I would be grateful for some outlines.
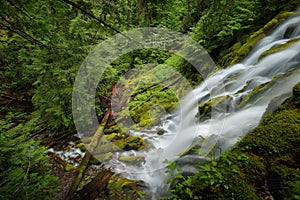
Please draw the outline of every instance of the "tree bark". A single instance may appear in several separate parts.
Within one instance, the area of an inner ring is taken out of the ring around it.
[[[105,169],[99,173],[98,174],[93,180],[89,183],[81,190],[78,193],[73,199],[76,200],[88,199],[89,200],[94,200],[98,195],[106,186],[107,185],[110,178],[113,174],[114,173],[109,170]]]

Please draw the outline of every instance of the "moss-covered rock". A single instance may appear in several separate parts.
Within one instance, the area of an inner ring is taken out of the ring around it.
[[[113,156],[113,153],[111,152],[107,152],[109,153],[98,154],[94,155],[95,160],[92,159],[92,164],[96,164],[107,161],[108,160]]]
[[[162,135],[166,133],[166,130],[165,130],[161,128],[160,127],[157,131],[158,136],[159,135]]]
[[[113,175],[108,184],[107,188],[109,192],[109,199],[121,200],[126,199],[142,199],[143,195],[142,197],[143,192],[142,191],[142,187],[140,187],[144,184],[140,181],[134,180],[130,180],[125,178],[121,178],[119,175],[115,174],[116,175]]]
[[[84,137],[80,138],[80,141],[84,144],[89,144],[91,142],[92,138],[93,137]]]
[[[261,84],[257,86],[245,97],[242,100],[237,106],[237,108],[240,108],[248,104],[249,102],[254,101],[258,98],[256,97],[260,97],[262,93],[269,89],[281,79],[284,79],[285,77],[285,76],[280,74],[276,76],[272,79],[272,80],[263,84]]]
[[[196,116],[198,119],[200,121],[211,118],[211,112],[215,110],[222,111],[220,112],[225,112],[227,109],[228,103],[228,99],[229,101],[230,96],[226,95],[227,96],[224,96],[213,98],[208,101],[204,103],[199,104],[198,107],[198,112]]]
[[[103,144],[98,145],[93,153],[93,154],[97,155],[104,154],[110,152],[114,152],[122,150],[128,151],[131,150],[140,150],[145,149],[147,145],[146,144],[144,140],[139,136],[128,136],[130,137],[120,139],[113,142],[110,142]]]
[[[122,156],[118,158],[120,159],[118,160],[132,164],[137,164],[142,162],[146,159],[142,156]]]
[[[81,151],[85,152],[87,147],[87,145],[82,143],[78,143],[80,144],[76,144],[76,147],[80,149]]]
[[[104,136],[108,139],[106,140],[112,141],[116,140],[122,137],[120,135],[119,133],[112,133]]]
[[[205,139],[206,138],[200,137],[190,146],[190,147],[183,151],[178,154],[178,156],[181,156],[179,157],[189,154],[187,153],[191,153],[191,152],[201,148],[201,145]]]
[[[268,55],[278,52],[287,48],[288,48],[294,44],[298,41],[300,40],[299,38],[295,38],[288,41],[288,42],[274,47],[262,53],[260,57],[258,58],[261,59]]]
[[[121,133],[122,131],[122,130],[119,126],[115,125],[111,126],[109,128],[105,128],[104,131],[105,134],[117,133]]]
[[[141,150],[146,148],[146,144],[144,140],[139,136],[130,136],[130,137],[115,141],[113,144],[124,150],[128,151],[131,150]]]

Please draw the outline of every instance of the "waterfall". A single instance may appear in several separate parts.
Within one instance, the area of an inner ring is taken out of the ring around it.
[[[209,149],[208,145],[201,154],[194,155],[190,154],[179,157],[180,153],[184,151],[199,138],[206,138],[213,143],[217,143],[219,148],[224,152],[234,145],[240,138],[256,127],[259,123],[264,113],[273,109],[291,95],[292,88],[300,79],[299,67],[300,63],[300,42],[298,41],[289,47],[269,55],[262,56],[264,52],[272,48],[286,43],[293,39],[300,38],[300,16],[297,15],[290,18],[278,26],[271,34],[260,41],[242,62],[218,71],[210,76],[184,98],[181,104],[182,105],[175,116],[171,117],[165,116],[161,127],[167,132],[162,136],[144,133],[143,131],[130,131],[134,135],[140,135],[154,147],[146,151],[131,151],[120,153],[115,153],[112,159],[105,163],[107,167],[127,178],[134,180],[142,180],[149,188],[152,194],[153,199],[163,196],[168,186],[166,182],[169,174],[165,173],[167,164],[164,160],[177,161],[186,172],[195,172],[193,165],[203,160]],[[197,122],[196,116],[198,112],[198,104],[207,102],[218,97],[226,97],[226,104],[212,109],[216,111],[212,110],[212,115],[210,119],[204,119]],[[135,155],[145,156],[145,161],[137,165],[132,165],[117,160],[120,155],[126,156]],[[259,86],[266,86],[265,88],[251,97],[244,105],[240,103]],[[196,98],[191,98],[191,96],[196,96]],[[201,145],[205,147],[206,143]],[[276,97],[277,101],[273,101]]]

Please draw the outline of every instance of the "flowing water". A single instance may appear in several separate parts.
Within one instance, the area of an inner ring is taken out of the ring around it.
[[[195,89],[188,94],[181,103],[180,109],[172,116],[166,116],[162,119],[163,123],[160,128],[166,131],[165,135],[160,135],[148,133],[150,131],[154,132],[158,127],[153,127],[153,130],[135,131],[131,131],[131,135],[141,135],[151,146],[151,148],[143,152],[130,151],[121,153],[116,153],[111,160],[106,163],[106,167],[110,168],[123,176],[133,180],[143,180],[152,194],[152,198],[155,199],[163,196],[169,187],[166,183],[169,174],[165,173],[167,164],[164,160],[175,161],[187,172],[195,172],[194,164],[198,163],[204,160],[207,154],[215,143],[222,153],[234,145],[239,139],[258,125],[264,113],[272,111],[282,102],[291,95],[292,88],[296,83],[300,81],[300,42],[298,41],[289,47],[261,58],[261,56],[265,51],[282,44],[286,43],[292,39],[300,38],[300,16],[294,16],[287,20],[279,26],[271,34],[260,41],[256,46],[242,62],[223,69],[210,76]],[[197,120],[196,116],[198,112],[198,104],[207,102],[211,99],[226,96],[226,102],[211,109],[212,111],[210,119]],[[189,154],[182,156],[178,156],[199,138],[209,138],[201,144],[202,150],[200,154]],[[130,164],[117,160],[121,156],[133,156],[138,155],[146,157],[143,163],[129,165]],[[266,86],[263,90],[252,96],[246,104],[239,104],[258,86]]]

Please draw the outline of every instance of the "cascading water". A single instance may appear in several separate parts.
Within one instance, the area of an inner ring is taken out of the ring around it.
[[[174,161],[178,159],[178,162],[185,171],[195,171],[193,165],[203,160],[206,152],[199,155],[186,155],[179,158],[179,154],[184,151],[198,138],[212,138],[213,142],[218,142],[218,146],[223,152],[236,143],[238,139],[256,127],[266,110],[272,110],[290,96],[293,85],[300,81],[300,73],[299,69],[300,61],[300,41],[296,42],[291,46],[280,51],[262,57],[262,54],[273,47],[283,44],[300,37],[300,16],[296,15],[287,20],[275,29],[272,34],[262,39],[244,60],[240,63],[219,71],[209,77],[194,90],[190,92],[181,104],[182,106],[178,112],[182,118],[175,114],[170,120],[167,115],[163,120],[163,124],[161,127],[167,132],[161,136],[153,134],[149,134],[145,131],[131,131],[131,134],[141,136],[153,147],[148,150],[143,152],[132,151],[117,153],[106,164],[107,167],[127,178],[134,180],[142,180],[149,188],[152,194],[152,198],[155,199],[162,196],[167,189],[166,179],[169,175],[165,173],[167,164],[164,160]],[[212,99],[226,96],[226,105],[219,108],[213,108],[218,112],[213,112],[211,118],[203,120],[199,123],[195,123],[198,110],[198,104],[207,102]],[[133,165],[117,160],[121,155],[126,156],[139,155],[145,158],[144,162]],[[258,86],[268,86],[248,99],[246,104],[239,104]],[[195,95],[197,98],[190,98]]]

